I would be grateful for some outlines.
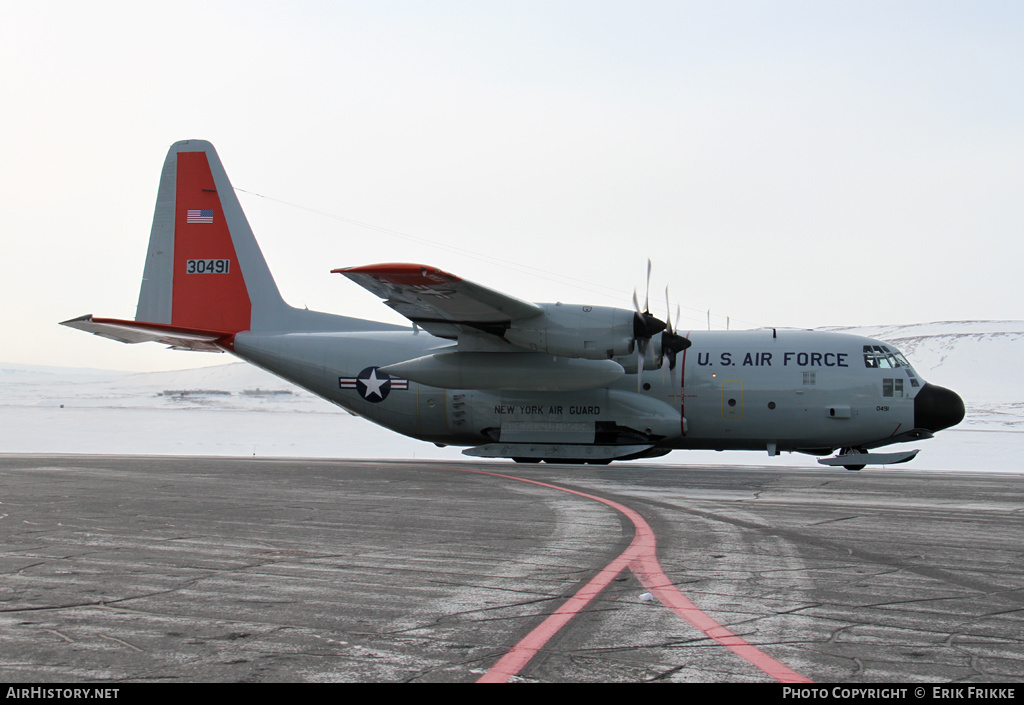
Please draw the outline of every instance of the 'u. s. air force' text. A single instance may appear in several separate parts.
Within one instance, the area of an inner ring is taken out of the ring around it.
[[[786,366],[813,367],[848,367],[849,353],[827,352],[785,352],[781,353],[763,352],[752,352],[742,353],[722,352],[719,356],[717,364],[725,367],[738,366],[768,367],[773,365]],[[699,366],[710,366],[716,364],[712,359],[712,352],[697,352],[697,362]]]

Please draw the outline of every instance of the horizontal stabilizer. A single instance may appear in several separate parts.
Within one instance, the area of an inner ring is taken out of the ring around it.
[[[95,318],[91,315],[86,315],[60,323],[63,325],[124,343],[157,342],[165,344],[172,348],[208,352],[224,352],[232,343],[233,334],[221,331],[214,331],[184,328],[163,324],[104,318]]]

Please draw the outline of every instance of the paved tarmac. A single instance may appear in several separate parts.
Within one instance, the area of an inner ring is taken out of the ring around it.
[[[655,533],[660,564],[673,584],[704,614],[801,676],[818,683],[1024,682],[1024,476],[879,470],[742,469],[616,464],[605,468],[501,463],[0,455],[0,681],[31,683],[366,681],[473,682],[631,544],[635,523],[596,496],[637,511]],[[514,677],[528,681],[775,682],[772,676],[659,604],[631,572],[623,571],[577,615],[568,621]],[[474,470],[505,474],[586,493],[590,497]]]

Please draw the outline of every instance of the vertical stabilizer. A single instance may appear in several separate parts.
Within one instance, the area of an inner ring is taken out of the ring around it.
[[[170,149],[163,167],[135,321],[185,328],[235,333],[243,330],[280,327],[291,310],[282,299],[215,149],[209,142],[198,140],[176,142]]]

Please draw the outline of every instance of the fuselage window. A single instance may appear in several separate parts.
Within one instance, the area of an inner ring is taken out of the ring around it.
[[[901,398],[904,394],[904,380],[901,378],[886,378],[882,380],[882,391],[883,397],[894,397]]]

